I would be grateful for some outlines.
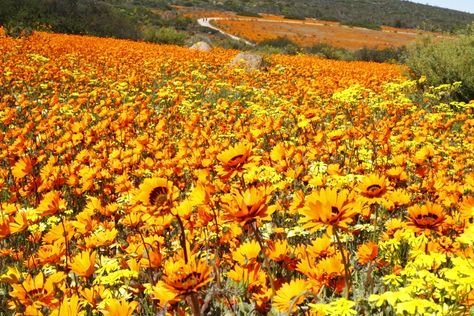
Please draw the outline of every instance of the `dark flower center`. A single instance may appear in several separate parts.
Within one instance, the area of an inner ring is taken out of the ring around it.
[[[417,220],[431,220],[435,221],[440,217],[436,214],[430,213],[426,214],[418,214],[416,217]]]
[[[157,206],[161,206],[162,205],[166,202],[167,198],[167,195],[168,191],[167,187],[156,187],[150,192],[149,199],[150,204]]]
[[[415,222],[416,226],[423,228],[428,228],[437,226],[442,220],[442,218],[438,215],[433,213],[430,213],[426,214],[418,214],[415,218]]]
[[[199,272],[195,272],[195,271],[188,274],[182,278],[181,279],[177,279],[174,283],[174,287],[178,290],[183,291],[193,291],[195,286],[198,285],[201,277],[201,273]]]
[[[31,298],[38,298],[42,296],[47,294],[47,290],[43,288],[39,288],[29,291],[28,293]]]
[[[367,187],[367,191],[372,192],[378,191],[379,190],[383,188],[381,186],[377,184],[372,184],[374,185],[369,185],[371,186]]]
[[[242,154],[238,154],[240,155],[237,155],[231,158],[228,162],[230,164],[234,164],[244,157],[244,155]]]

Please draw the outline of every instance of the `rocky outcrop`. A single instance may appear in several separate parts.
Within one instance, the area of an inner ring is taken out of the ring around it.
[[[258,70],[262,68],[263,66],[263,57],[260,55],[254,53],[246,52],[242,52],[238,54],[234,57],[234,59],[230,62],[230,66],[236,67],[240,67],[245,68],[251,70],[253,69]]]
[[[198,41],[200,42],[197,42],[190,47],[192,49],[204,52],[208,52],[212,50],[212,47],[207,43],[203,41]]]

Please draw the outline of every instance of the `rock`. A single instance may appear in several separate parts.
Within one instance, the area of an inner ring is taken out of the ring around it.
[[[253,69],[261,69],[263,65],[263,57],[260,55],[253,53],[246,52],[242,52],[238,54],[237,54],[235,58],[230,62],[230,66],[238,67],[242,67],[250,70]]]
[[[207,43],[203,41],[198,41],[200,42],[197,42],[190,47],[192,49],[204,52],[208,52],[212,50],[212,47]]]

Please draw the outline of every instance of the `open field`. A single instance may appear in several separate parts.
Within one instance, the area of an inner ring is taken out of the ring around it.
[[[213,20],[212,23],[225,32],[242,38],[255,43],[259,43],[266,40],[275,39],[279,37],[285,37],[302,47],[309,47],[320,43],[351,50],[357,50],[365,47],[373,49],[381,49],[391,47],[399,47],[404,46],[414,41],[421,36],[426,35],[431,35],[444,38],[443,34],[410,29],[399,29],[392,27],[381,26],[381,30],[376,30],[358,27],[352,27],[329,21],[321,21],[313,19],[299,20],[289,20],[279,16],[263,14],[261,18],[240,16],[233,13],[226,12],[199,10],[187,11],[181,8],[186,16],[196,17],[210,17],[219,18],[219,20]]]
[[[403,76],[404,67],[387,64],[331,61],[309,56],[271,55],[259,71],[228,66],[237,51],[218,49],[205,53],[174,46],[82,36],[36,33],[20,40],[0,35],[0,315],[223,315],[227,314],[288,315],[469,315],[474,305],[474,121],[473,104],[449,102],[452,85],[419,89],[425,79],[410,81]]]
[[[417,39],[418,35],[416,32],[398,31],[385,29],[380,31],[362,28],[345,26],[340,24],[320,21],[312,21],[305,22],[290,20],[264,20],[241,19],[237,20],[216,20],[213,23],[226,32],[230,33],[257,43],[267,40],[281,37],[285,37],[302,47],[309,47],[319,43],[323,43],[338,47],[352,50],[356,50],[365,47],[376,49],[381,49],[389,47],[398,47],[406,45]]]

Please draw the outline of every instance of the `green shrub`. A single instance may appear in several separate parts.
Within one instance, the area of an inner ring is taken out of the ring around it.
[[[269,46],[278,47],[282,48],[288,46],[297,46],[295,43],[286,37],[277,37],[277,38],[265,40],[259,43],[259,46]]]
[[[143,34],[145,41],[148,41],[158,43],[167,44],[184,45],[187,35],[186,33],[178,31],[176,29],[169,27],[162,27],[157,29],[151,28],[144,30]]]
[[[43,30],[46,24],[49,30],[60,33],[89,34],[92,35],[137,39],[138,37],[138,31],[136,26],[130,18],[108,3],[100,1],[88,0],[64,0],[60,1],[38,0],[0,0],[0,24],[11,30],[12,35],[19,34],[33,30]]]
[[[258,13],[257,13],[245,10],[240,10],[235,13],[240,16],[254,17],[258,18],[263,17]]]
[[[474,23],[462,34],[455,38],[436,39],[431,37],[425,37],[409,47],[407,51],[406,64],[410,67],[412,76],[418,78],[422,76],[426,76],[426,83],[429,85],[438,86],[444,84],[450,84],[456,82],[462,82],[462,86],[457,95],[458,99],[465,101],[474,99]]]
[[[285,14],[284,17],[285,19],[298,20],[305,20],[306,18],[307,17],[301,14],[295,13],[287,13],[289,14]]]
[[[300,50],[299,46],[286,37],[278,37],[276,38],[267,40],[260,42],[256,48],[256,50],[262,52],[270,54],[291,54],[289,55],[296,54]]]
[[[373,23],[360,21],[344,21],[340,24],[351,27],[357,27],[375,30],[381,30],[381,26]]]
[[[404,56],[406,49],[405,47],[392,47],[381,49],[372,49],[365,47],[354,52],[354,60],[377,62],[384,62],[399,63],[403,62]]]
[[[345,49],[336,47],[327,44],[321,43],[319,43],[307,49],[308,53],[317,55],[325,58],[339,60],[344,60],[348,61],[350,60],[354,60],[354,56],[353,53]]]
[[[227,49],[232,49],[244,51],[249,50],[250,46],[241,41],[230,38],[219,33],[218,33],[216,37],[212,40],[212,44],[215,46],[220,47]]]

